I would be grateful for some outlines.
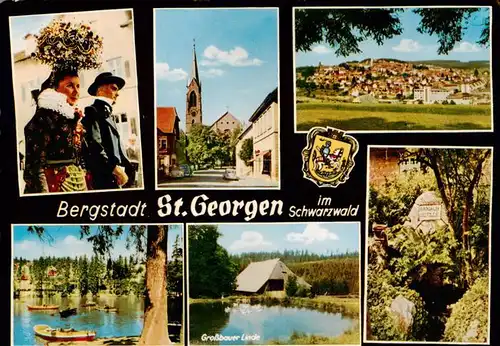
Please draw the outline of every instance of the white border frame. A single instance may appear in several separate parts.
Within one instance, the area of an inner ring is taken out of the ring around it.
[[[164,190],[251,190],[259,191],[264,190],[281,190],[282,169],[281,152],[281,107],[280,68],[280,56],[279,17],[279,7],[230,7],[184,8],[180,7],[178,8],[153,8],[153,41],[154,69],[154,127],[155,169],[155,190],[159,191]],[[156,66],[157,62],[156,47],[156,15],[157,11],[175,11],[178,10],[206,11],[223,10],[272,10],[276,10],[277,40],[277,76],[278,110],[278,167],[278,186],[261,187],[245,186],[213,187],[176,187],[175,185],[169,186],[167,182],[166,187],[159,187],[158,174],[158,164],[157,121],[157,71]]]
[[[186,308],[187,306],[185,296],[186,298],[186,279],[187,275],[184,275],[186,269],[188,268],[186,263],[187,255],[186,251],[187,247],[186,239],[187,233],[187,228],[185,223],[94,223],[78,224],[56,223],[45,223],[37,225],[44,226],[95,226],[93,227],[106,225],[111,226],[157,226],[161,225],[166,226],[181,226],[181,235],[183,238],[182,246],[183,252],[183,282],[182,321],[181,334],[182,332],[184,344],[187,336],[185,335],[187,318]],[[14,239],[15,227],[31,226],[35,224],[20,223],[18,224],[11,224],[10,233],[11,231],[11,253],[10,257],[11,261],[10,270],[10,289],[11,293],[10,300],[11,307],[10,312],[10,335],[11,345],[15,345],[14,340],[14,300],[13,296],[14,290],[14,260],[15,256],[14,249]],[[175,343],[174,345],[180,344],[182,343]],[[96,337],[97,340],[100,337]]]
[[[133,26],[132,31],[133,41],[132,43],[134,48],[133,52],[135,61],[134,66],[136,79],[137,81],[136,93],[137,120],[138,118],[137,130],[140,135],[141,140],[139,144],[141,156],[141,160],[140,164],[142,171],[142,177],[141,181],[142,187],[93,190],[66,192],[24,193],[21,188],[21,183],[23,180],[23,174],[24,170],[20,170],[20,159],[18,154],[16,159],[17,165],[16,170],[18,178],[18,185],[19,197],[45,196],[50,195],[69,195],[94,193],[143,190],[145,189],[144,174],[144,156],[142,143],[143,139],[141,125],[141,115],[139,99],[139,82],[137,64],[137,54],[135,34],[135,20],[133,8],[121,8],[119,9],[112,9],[98,10],[65,12],[36,14],[27,15],[9,16],[10,48],[11,69],[14,98],[14,111],[16,107],[16,102],[15,102],[18,91],[15,87],[15,67],[14,56],[16,52],[13,51],[12,40],[12,21],[16,18],[31,17],[50,16],[65,15],[110,12],[123,12],[130,11],[132,15],[131,21]],[[20,152],[18,136],[18,127],[20,125],[16,116],[15,115],[16,145],[17,152]],[[15,110],[14,114],[18,114]]]
[[[268,225],[274,225],[278,223],[270,222],[233,222],[200,222],[198,223],[186,223],[185,232],[186,238],[186,257],[185,255],[187,272],[186,278],[187,288],[186,304],[187,308],[186,327],[187,325],[187,340],[185,337],[185,345],[191,346],[190,329],[190,321],[189,308],[190,304],[189,287],[189,226],[220,225],[253,225],[258,227],[262,227]],[[359,269],[359,313],[358,318],[360,338],[359,344],[335,344],[335,346],[343,346],[362,345],[363,333],[362,322],[362,314],[361,307],[363,306],[362,301],[362,281],[361,252],[362,243],[361,238],[362,227],[361,226],[361,221],[304,221],[300,222],[279,222],[278,225],[305,225],[313,223],[326,224],[358,224],[358,237]],[[192,345],[203,346],[208,346],[206,345],[197,343]],[[301,345],[297,344],[296,346],[311,346],[309,345]],[[246,344],[237,344],[237,346],[242,346]],[[293,346],[291,345],[284,345],[287,346]]]
[[[448,149],[487,149],[491,150],[491,157],[488,159],[491,161],[490,207],[489,214],[489,253],[488,257],[489,275],[489,287],[488,322],[488,339],[486,343],[475,343],[478,345],[490,345],[491,341],[491,290],[492,286],[491,279],[492,267],[491,248],[492,244],[491,241],[493,201],[493,178],[494,162],[493,158],[494,152],[494,147],[490,146],[446,146],[390,145],[367,145],[367,165],[366,180],[367,186],[365,228],[365,267],[364,308],[364,313],[363,320],[364,324],[363,333],[363,342],[371,344],[428,344],[451,345],[470,345],[470,342],[453,342],[431,341],[396,341],[374,340],[369,340],[366,338],[367,330],[367,325],[366,320],[368,308],[367,302],[368,288],[368,243],[369,221],[369,209],[370,169],[370,156],[371,148],[398,148],[402,149],[409,148],[425,148]]]
[[[491,101],[490,105],[491,113],[490,117],[491,129],[482,129],[476,130],[472,129],[468,130],[347,130],[347,133],[362,134],[366,133],[370,134],[387,133],[473,133],[477,132],[494,133],[494,109],[493,100],[494,96],[493,91],[493,54],[492,50],[493,40],[492,36],[493,28],[493,6],[440,6],[373,6],[363,7],[366,9],[379,9],[383,8],[406,9],[429,8],[488,8],[489,10],[490,23],[489,48],[489,63],[490,93]],[[296,134],[305,134],[309,132],[309,130],[297,130],[297,101],[296,78],[296,55],[297,53],[295,47],[295,10],[322,9],[361,9],[360,7],[346,6],[347,7],[333,6],[325,6],[311,7],[304,6],[302,7],[292,7],[292,34],[293,64],[292,62],[293,72],[293,82],[294,132]],[[315,125],[325,127],[328,125],[319,123]]]

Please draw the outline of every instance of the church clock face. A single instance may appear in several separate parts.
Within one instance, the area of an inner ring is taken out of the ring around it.
[[[196,117],[197,113],[196,111],[192,111],[191,113],[192,117]]]

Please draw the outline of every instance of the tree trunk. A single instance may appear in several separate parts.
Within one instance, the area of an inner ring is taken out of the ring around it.
[[[148,226],[147,233],[147,248],[146,271],[146,286],[147,292],[145,302],[144,325],[141,336],[138,345],[171,345],[168,330],[167,295],[167,244],[168,226]]]
[[[462,248],[464,252],[465,258],[465,275],[466,281],[465,285],[468,289],[470,286],[472,281],[471,262],[471,257],[469,243],[469,218],[471,202],[472,198],[469,199],[469,196],[467,196],[463,209],[462,222]]]
[[[467,288],[471,286],[473,282],[472,271],[472,262],[470,245],[469,236],[469,220],[471,211],[474,205],[474,192],[478,185],[482,175],[483,165],[486,160],[489,156],[489,150],[487,150],[482,157],[478,158],[478,162],[474,170],[474,174],[466,193],[464,207],[463,205],[462,226],[462,246],[465,256],[465,268],[466,286]]]

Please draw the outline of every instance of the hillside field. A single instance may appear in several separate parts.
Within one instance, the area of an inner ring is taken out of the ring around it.
[[[492,126],[491,105],[443,105],[377,104],[357,104],[310,101],[296,104],[296,131],[306,131],[315,126],[329,126],[348,131],[376,131],[399,130],[489,130]]]

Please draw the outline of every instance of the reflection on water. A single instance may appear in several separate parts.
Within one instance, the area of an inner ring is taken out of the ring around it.
[[[355,325],[357,321],[340,313],[324,312],[306,308],[258,305],[235,305],[228,303],[216,302],[218,303],[196,303],[190,305],[190,340],[194,343],[202,343],[202,335],[214,335],[219,334],[225,336],[259,335],[259,340],[245,341],[238,340],[230,341],[222,341],[218,344],[265,344],[269,341],[278,339],[283,342],[287,341],[294,332],[330,337],[336,337]]]
[[[144,308],[144,299],[135,296],[117,297],[107,296],[94,299],[100,306],[106,305],[117,307],[118,313],[103,312],[91,307],[81,307],[88,300],[77,297],[66,298],[54,297],[41,299],[37,298],[23,298],[14,300],[14,345],[44,345],[44,341],[34,336],[33,327],[38,324],[46,324],[54,328],[73,328],[77,330],[92,330],[96,332],[98,338],[105,337],[138,336],[142,332]],[[28,311],[27,305],[40,305],[43,304],[52,304],[59,305],[61,310],[67,307],[78,307],[77,315],[61,318],[58,310],[44,311]],[[182,322],[182,300],[169,299],[169,321]]]

